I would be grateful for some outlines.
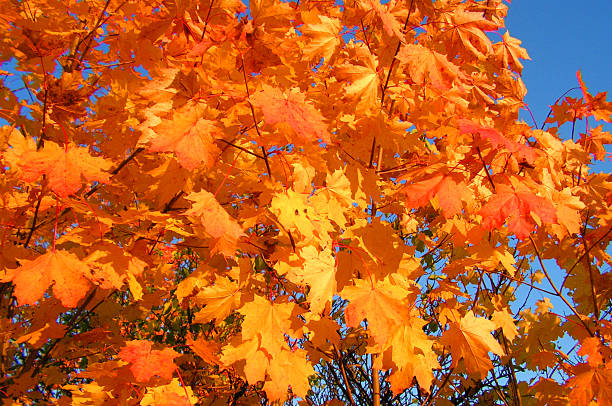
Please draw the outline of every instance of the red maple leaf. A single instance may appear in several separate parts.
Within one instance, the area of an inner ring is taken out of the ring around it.
[[[521,143],[513,141],[505,137],[494,128],[480,125],[468,119],[458,119],[458,127],[461,134],[478,134],[484,139],[490,142],[493,148],[503,147],[509,152],[514,153],[523,158],[530,164],[534,162],[537,157],[536,150],[533,148]]]
[[[556,210],[552,203],[548,200],[538,196],[526,189],[517,192],[514,188],[501,184],[497,186],[496,193],[479,212],[483,218],[482,225],[484,229],[489,230],[501,227],[508,218],[508,230],[516,235],[517,238],[522,239],[526,238],[535,228],[535,223],[532,217],[532,213],[536,214],[543,222],[553,223],[557,223]]]
[[[161,350],[151,350],[152,342],[145,340],[135,340],[127,342],[125,347],[122,348],[118,355],[123,360],[131,363],[130,370],[138,382],[146,382],[152,377],[156,375],[166,379],[171,379],[176,366],[173,360],[181,355],[169,348]]]
[[[263,111],[264,118],[266,123],[272,125],[280,123],[287,123],[300,139],[307,141],[314,141],[318,138],[325,142],[330,142],[329,136],[323,115],[309,102],[306,100],[305,95],[296,88],[283,93],[280,89],[265,85],[261,91],[251,96],[252,103]]]

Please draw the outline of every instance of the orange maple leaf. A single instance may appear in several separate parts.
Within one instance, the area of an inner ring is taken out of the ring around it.
[[[439,368],[436,354],[432,348],[434,341],[429,338],[423,330],[424,321],[418,317],[418,312],[413,309],[409,320],[405,320],[395,329],[383,356],[378,358],[386,369],[391,368],[393,372],[390,378],[391,388],[394,393],[400,393],[412,386],[415,377],[421,387],[428,388],[433,380],[433,369]]]
[[[378,0],[362,0],[362,7],[366,10],[374,10],[377,15],[381,19],[382,25],[386,33],[390,36],[396,36],[400,41],[404,41],[401,25],[395,16],[388,10],[390,3],[384,5]]]
[[[517,238],[522,239],[526,238],[535,228],[535,222],[530,214],[534,213],[544,222],[553,223],[557,222],[556,210],[553,204],[548,200],[534,194],[525,187],[518,191],[510,186],[502,184],[498,184],[494,195],[480,211],[483,218],[482,227],[486,230],[490,230],[501,227],[508,218],[508,230],[516,235]]]
[[[336,292],[335,259],[329,251],[318,251],[314,246],[306,246],[300,250],[300,256],[305,260],[301,267],[297,268],[291,268],[287,276],[289,280],[295,283],[306,284],[310,285],[310,290],[308,294],[308,299],[310,303],[310,310],[314,313],[320,313],[324,309],[326,304],[332,300],[333,296]]]
[[[319,22],[307,24],[300,30],[310,39],[302,51],[310,58],[321,56],[328,62],[334,53],[337,46],[341,43],[342,39],[340,33],[342,26],[340,20],[324,16],[319,16]]]
[[[201,337],[195,340],[194,340],[190,334],[189,334],[187,338],[186,343],[193,351],[197,355],[209,364],[222,366],[223,365],[220,360],[218,355],[220,351],[220,346],[218,342],[212,341],[208,341]]]
[[[253,301],[247,303],[238,311],[246,316],[242,325],[242,333],[243,339],[251,339],[257,337],[261,339],[260,347],[265,349],[268,353],[273,354],[277,353],[285,344],[284,334],[291,334],[294,317],[292,317],[293,313],[297,311],[295,303],[277,303],[273,304],[264,298],[259,296],[255,296]]]
[[[462,182],[457,183],[451,176],[443,175],[436,175],[431,178],[405,186],[400,191],[405,194],[407,207],[420,207],[426,205],[434,196],[438,196],[438,201],[445,217],[448,218],[460,213],[462,208],[462,196],[468,192],[466,185]]]
[[[19,303],[32,305],[41,298],[50,285],[53,285],[53,293],[65,307],[75,307],[81,299],[85,297],[92,285],[90,281],[86,276],[90,274],[90,268],[73,253],[61,250],[47,252],[31,261],[23,260],[22,265],[18,268],[6,271],[6,275],[0,279],[3,283],[11,281],[16,285],[14,293]]]
[[[598,405],[604,405],[608,406],[612,405],[612,368],[608,367],[594,367],[586,363],[581,363],[572,368],[572,372],[576,374],[567,381],[566,386],[572,388],[569,395],[570,405],[589,405],[595,397]]]
[[[514,153],[525,159],[529,163],[533,163],[537,157],[537,153],[536,149],[521,143],[513,141],[505,137],[493,128],[474,123],[474,122],[468,119],[459,119],[457,122],[461,134],[479,134],[484,139],[489,141],[494,148],[503,147],[509,152]]]
[[[345,310],[346,325],[357,328],[363,320],[367,318],[370,334],[376,343],[382,345],[388,341],[395,328],[410,317],[410,308],[405,302],[411,293],[403,288],[385,281],[378,282],[373,285],[368,280],[355,280],[355,286],[347,286],[341,291],[341,296],[350,301]]]
[[[336,70],[336,77],[341,80],[347,80],[351,83],[344,87],[344,95],[355,98],[359,103],[367,108],[377,105],[379,86],[379,80],[377,70],[377,62],[374,56],[370,54],[365,54],[362,61],[364,65],[357,65],[346,63],[339,66]]]
[[[207,323],[215,318],[219,321],[223,320],[234,310],[240,305],[241,296],[241,292],[237,283],[231,281],[227,278],[221,277],[217,277],[214,285],[202,288],[195,298],[198,304],[206,305],[202,309],[195,314],[195,322],[200,323]]]
[[[91,156],[86,147],[69,146],[65,148],[51,141],[46,141],[42,149],[37,151],[32,140],[27,141],[15,131],[11,136],[9,142],[13,148],[4,155],[9,165],[19,168],[21,175],[21,179],[27,182],[32,182],[45,175],[50,189],[61,197],[66,197],[76,192],[82,187],[83,179],[89,181],[108,182],[109,176],[107,172],[113,164],[103,158]]]
[[[155,137],[147,137],[140,142],[150,141],[149,152],[174,152],[180,165],[191,171],[203,164],[209,168],[213,165],[217,156],[220,152],[214,142],[215,138],[220,138],[221,133],[214,121],[203,118],[199,109],[193,108],[186,111],[175,112],[171,120],[165,120],[153,129]]]
[[[311,142],[320,139],[324,142],[330,142],[329,134],[323,116],[310,102],[306,100],[306,96],[297,88],[293,88],[286,92],[282,92],[280,89],[263,84],[262,90],[250,96],[252,104],[262,110],[264,117],[266,123],[272,125],[280,123],[286,123],[296,134],[302,141]]]
[[[531,59],[525,49],[519,45],[523,42],[515,38],[511,37],[507,30],[502,37],[502,42],[493,45],[494,51],[496,56],[501,59],[504,67],[508,66],[514,69],[519,73],[522,73],[523,66],[520,59]]]
[[[466,368],[469,373],[478,373],[484,379],[488,372],[493,366],[488,354],[490,352],[502,356],[504,352],[500,345],[491,334],[491,331],[495,329],[495,322],[484,318],[476,318],[471,310],[462,319],[457,322],[451,322],[450,327],[441,337],[441,343],[450,347],[453,359],[452,364],[453,367],[457,365],[459,359],[463,358]]]
[[[205,230],[212,238],[216,239],[216,243],[213,248],[213,252],[220,252],[226,255],[233,255],[239,238],[245,235],[240,226],[223,208],[216,199],[214,195],[206,190],[192,193],[185,198],[194,202],[191,208],[184,213],[187,215],[198,216]]]
[[[198,401],[198,397],[193,394],[193,389],[189,386],[184,386],[178,378],[174,378],[169,384],[160,386],[150,387],[146,389],[147,391],[140,402],[140,406],[156,406],[160,405],[175,406],[194,406]]]
[[[397,55],[398,60],[407,65],[409,74],[413,82],[420,85],[425,83],[426,77],[431,85],[440,90],[447,90],[451,88],[454,82],[460,83],[465,76],[460,70],[458,66],[449,61],[446,56],[419,44],[405,44]]]
[[[270,359],[268,371],[269,379],[265,383],[263,388],[271,401],[282,400],[287,396],[287,388],[289,384],[293,394],[299,397],[304,397],[310,388],[308,377],[316,372],[306,357],[306,351],[299,349],[292,351],[284,349]]]
[[[468,51],[479,59],[485,60],[488,54],[492,53],[493,49],[491,42],[484,31],[491,31],[495,30],[499,27],[495,22],[485,19],[482,12],[475,12],[458,9],[443,15],[443,20],[446,20],[449,28],[445,30],[445,34],[451,35],[447,47],[450,55],[455,53]]]
[[[152,377],[156,375],[166,379],[171,379],[176,366],[173,360],[181,355],[168,347],[162,350],[152,350],[152,342],[145,340],[128,341],[118,354],[121,359],[127,362],[131,363],[130,370],[138,382],[146,382]]]

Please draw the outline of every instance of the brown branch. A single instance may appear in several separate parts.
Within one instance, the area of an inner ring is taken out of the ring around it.
[[[356,406],[351,390],[351,386],[350,386],[344,365],[342,361],[342,356],[340,352],[337,348],[335,344],[333,345],[334,351],[335,351],[338,358],[338,362],[340,366],[341,373],[346,387],[346,394],[350,401],[353,406]]]
[[[512,357],[509,357],[508,363],[507,365],[512,384],[512,389],[514,397],[514,406],[522,406],[522,402],[518,388],[518,382],[516,376],[515,369]],[[510,353],[508,342],[502,332],[501,337],[506,353],[506,355]]]
[[[42,198],[43,194],[41,189],[38,199],[34,214],[33,220],[28,235],[24,244],[24,248],[27,248],[33,235],[33,234],[37,227],[36,228],[36,223]]]
[[[395,65],[397,55],[401,49],[402,41],[400,40],[398,44],[394,53],[392,61],[386,78],[385,83],[382,89],[381,102],[381,108],[384,104],[384,101],[390,78],[393,69]],[[407,28],[411,14],[413,4],[414,0],[411,0],[408,12],[408,14],[404,23],[403,30],[401,31],[405,32]]]
[[[585,252],[581,255],[573,266],[567,271],[567,275],[562,284],[561,287],[563,289],[566,282],[567,278],[575,268],[588,254],[591,249],[596,246],[607,237],[610,232],[612,232],[612,227],[601,237],[587,250],[585,248]]]
[[[42,115],[43,113],[40,135],[37,141],[36,148],[38,150],[42,148],[44,144],[44,140],[46,124],[46,119],[48,106],[47,102],[48,98],[48,91],[46,82],[45,78],[44,85],[44,91],[43,108]],[[46,77],[46,72],[44,72],[44,76]]]
[[[172,207],[180,197],[184,195],[185,192],[182,190],[175,194],[172,198],[164,207],[164,208],[162,211],[162,213],[166,213],[172,209]]]
[[[478,155],[485,171],[488,179],[492,187],[494,192],[496,191],[495,185],[491,176],[487,168],[483,158],[479,147],[476,147]]]
[[[433,392],[425,399],[425,403],[422,405],[427,406],[432,405],[434,401],[438,396],[444,387],[448,383],[449,379],[452,374],[454,370],[454,368],[450,368],[448,372],[445,376],[444,379],[438,388],[438,389],[434,394]]]
[[[205,19],[204,25],[201,36],[200,41],[201,42],[203,41],[206,33],[209,22],[210,15],[214,4],[214,0],[211,0]],[[200,65],[202,65],[204,56],[203,52],[200,59]]]
[[[588,223],[588,215],[587,217],[587,224],[585,224],[585,232],[582,233],[582,238],[584,247],[587,254],[585,257],[585,262],[586,262],[589,273],[591,293],[594,309],[594,314],[597,320],[599,320],[599,315],[600,313],[596,298],[596,295],[594,281],[594,276],[590,258],[588,254],[589,249],[588,248],[585,236],[586,232],[586,227]]]
[[[113,175],[115,175],[141,152],[144,151],[144,148],[140,147],[136,149],[118,165],[115,169],[110,172]],[[84,197],[87,198],[91,196],[101,185],[101,183],[98,183],[90,188],[90,190],[84,194]]]
[[[43,354],[41,354],[41,359],[33,370],[30,376],[33,377],[45,366],[51,355],[51,352],[59,342],[66,338],[69,334],[81,320],[80,317],[84,310],[94,297],[98,289],[94,287],[94,288],[79,307],[72,317],[65,331],[63,336],[52,341]],[[34,360],[39,353],[37,351],[33,351],[26,361],[18,376],[21,376],[30,370],[34,364]],[[101,302],[94,306],[91,310],[95,309]]]
[[[587,331],[592,337],[595,337],[594,333],[590,329],[578,312],[570,302],[566,299],[555,285],[546,269],[542,259],[539,251],[532,237],[530,235],[529,238],[534,249],[540,265],[544,274],[548,281],[551,286],[558,296],[569,308],[574,314]]]
[[[247,100],[250,108],[256,131],[259,137],[262,138],[257,122],[255,113],[254,108],[250,100]],[[246,73],[246,69],[243,58],[241,55],[242,63],[242,67],[241,67],[243,75],[245,87],[246,88],[247,98],[250,98],[250,93],[248,85]],[[271,177],[271,171],[270,167],[267,153],[263,145],[261,148],[264,160],[268,172],[268,176]]]
[[[382,87],[381,102],[381,107],[383,107],[386,93],[392,72],[395,65],[396,58],[398,53],[401,48],[402,41],[400,40],[398,44],[394,53],[393,57],[385,82],[384,86]],[[372,142],[369,163],[368,167],[372,168],[375,146],[376,148],[376,136],[374,136]],[[405,31],[407,27],[411,14],[413,2],[415,0],[411,0],[407,16],[404,24],[403,31]]]
[[[265,160],[264,156],[260,155],[249,150],[243,147],[237,145],[233,143],[223,139],[219,139],[217,140],[223,142],[226,144],[233,147],[245,152],[258,158],[263,159]]]
[[[380,406],[380,381],[379,370],[372,365],[372,382],[373,402],[373,406]],[[374,364],[376,357],[376,353],[371,355],[372,360],[372,364]]]

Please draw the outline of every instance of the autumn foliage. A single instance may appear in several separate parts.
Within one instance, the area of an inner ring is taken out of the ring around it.
[[[526,91],[520,76],[528,52],[503,28],[508,6],[500,0],[313,1],[240,0],[0,0],[2,82],[0,86],[0,245],[0,396],[6,404],[115,405],[245,405],[289,401],[302,404],[398,404],[612,405],[612,275],[607,251],[612,235],[612,178],[590,170],[593,162],[610,158],[604,147],[612,138],[600,121],[612,121],[612,105],[603,93],[591,94],[578,72],[576,89],[554,101],[543,124],[518,119]]]

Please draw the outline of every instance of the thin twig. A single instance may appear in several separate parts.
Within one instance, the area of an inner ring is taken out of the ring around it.
[[[32,222],[28,235],[24,244],[24,248],[27,248],[29,244],[33,234],[36,228],[36,224],[40,206],[43,194],[41,190],[39,195]]]
[[[254,108],[250,100],[247,100],[251,111],[256,131],[261,140],[262,137],[257,122],[255,113]],[[243,58],[241,55],[242,63],[242,70],[247,96],[247,98],[250,98],[250,93],[248,85],[246,73],[246,69]],[[264,160],[268,172],[268,176],[271,177],[271,171],[270,167],[267,153],[263,145],[261,148]]]
[[[492,187],[494,192],[496,191],[495,185],[491,176],[487,168],[483,158],[479,147],[477,147],[477,153],[479,157],[485,171],[488,179]]]
[[[611,232],[612,232],[612,227],[601,237],[587,250],[585,248],[585,252],[581,255],[573,266],[567,271],[567,275],[562,284],[561,287],[563,289],[568,277],[575,268],[588,254],[591,249],[599,244]]]
[[[578,312],[572,305],[562,294],[555,285],[546,269],[542,259],[539,251],[532,237],[530,235],[529,238],[534,249],[540,265],[544,274],[548,281],[551,286],[558,296],[569,308],[574,314],[590,335],[593,337],[595,336]]]
[[[228,141],[223,139],[219,139],[217,140],[223,142],[226,144],[233,147],[245,152],[256,157],[261,159],[265,159],[264,156],[260,155],[249,150],[245,148]]]
[[[596,298],[595,286],[594,275],[589,255],[588,254],[585,256],[585,260],[589,272],[590,284],[592,300],[594,308],[594,314],[597,320],[599,320],[599,315],[600,313]],[[585,248],[585,252],[589,252],[588,248],[587,243],[585,236],[588,223],[588,213],[587,218],[582,236],[583,244]]]

